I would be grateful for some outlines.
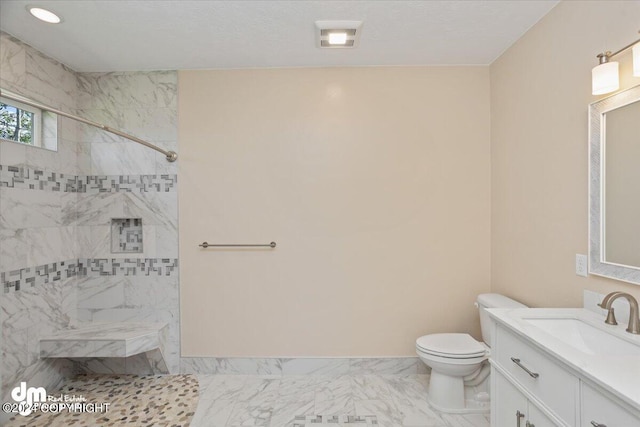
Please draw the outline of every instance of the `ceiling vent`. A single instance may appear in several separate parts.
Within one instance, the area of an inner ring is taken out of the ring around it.
[[[316,46],[320,48],[349,48],[358,47],[360,36],[362,25],[362,21],[316,21]]]

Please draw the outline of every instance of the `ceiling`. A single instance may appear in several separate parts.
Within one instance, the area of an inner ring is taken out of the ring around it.
[[[183,69],[400,65],[486,65],[492,62],[552,8],[558,1],[404,1],[400,0],[384,1],[309,1],[301,0],[279,1],[205,1],[172,1],[156,0],[136,1],[0,0],[0,28],[77,71],[115,71]],[[315,20],[363,20],[360,46],[353,49],[320,49],[315,47]],[[62,17],[63,23],[55,25],[43,23],[32,17],[26,10],[27,5],[49,8]]]

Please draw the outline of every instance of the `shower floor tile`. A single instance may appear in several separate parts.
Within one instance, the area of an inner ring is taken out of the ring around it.
[[[301,376],[287,375],[278,377],[253,375],[199,375],[200,389],[200,400],[191,427],[228,427],[251,426],[282,427],[369,427],[490,427],[490,415],[461,415],[443,414],[430,407],[427,401],[428,375],[349,375],[337,376],[307,375]]]
[[[83,411],[71,410],[36,411],[26,416],[16,415],[3,426],[10,427],[74,427],[167,426],[184,427],[189,426],[197,406],[204,400],[199,400],[199,381],[191,374],[183,375],[151,375],[147,376],[129,375],[81,375],[68,381],[51,396],[67,396],[60,402],[67,402],[66,398],[70,398],[73,406],[86,404],[89,409]],[[104,411],[91,409],[92,404],[103,408],[105,404],[110,405]],[[214,412],[216,407],[206,407],[207,412]],[[212,425],[205,423],[201,425]]]

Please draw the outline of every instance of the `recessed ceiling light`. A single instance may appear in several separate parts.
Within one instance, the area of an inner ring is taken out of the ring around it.
[[[347,35],[346,32],[333,32],[328,34],[328,43],[332,45],[342,45],[346,44],[347,39]]]
[[[357,47],[359,42],[362,25],[362,21],[316,21],[316,46],[322,48],[350,48]]]
[[[61,22],[61,18],[54,13],[48,10],[42,8],[36,7],[32,7],[28,6],[27,8],[31,15],[42,21],[49,23],[56,24]]]

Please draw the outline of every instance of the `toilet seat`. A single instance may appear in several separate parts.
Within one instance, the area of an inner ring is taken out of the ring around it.
[[[479,365],[489,357],[484,355],[468,358],[462,358],[442,356],[435,355],[421,351],[418,348],[417,353],[420,358],[424,360],[429,360],[431,363],[436,362],[440,364],[447,365],[451,367],[467,365],[468,366]]]
[[[416,340],[416,349],[420,352],[437,357],[448,359],[474,359],[486,357],[487,352],[487,348],[468,334],[462,333],[444,333],[440,334],[433,334],[422,336]]]

